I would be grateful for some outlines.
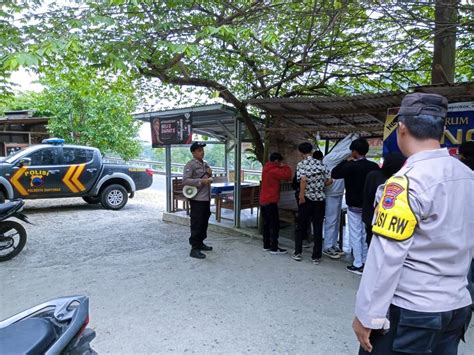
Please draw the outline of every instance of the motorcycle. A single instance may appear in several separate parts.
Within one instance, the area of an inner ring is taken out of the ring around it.
[[[89,345],[95,337],[95,332],[87,327],[89,320],[89,299],[85,296],[72,296],[54,299],[31,308],[0,322],[0,352],[7,354],[34,354],[57,355],[61,354],[74,355],[98,355]]]
[[[25,228],[20,224],[11,220],[5,220],[11,217],[15,217],[27,223],[31,224],[28,219],[28,217],[21,212],[25,203],[24,201],[20,199],[6,202],[0,205],[0,262],[9,260],[19,254],[26,244],[27,238],[27,234]]]

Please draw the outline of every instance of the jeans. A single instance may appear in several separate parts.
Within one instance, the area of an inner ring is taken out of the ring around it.
[[[190,200],[191,212],[190,211],[191,227],[191,235],[189,239],[189,242],[192,248],[197,248],[201,246],[203,242],[207,237],[207,231],[209,218],[211,214],[210,209],[210,201],[200,201]]]
[[[278,206],[275,202],[270,204],[261,206],[261,210],[263,219],[263,245],[264,249],[270,249],[273,251],[278,251],[279,225],[279,217]]]
[[[307,232],[311,222],[313,223],[314,229],[313,233],[314,239],[314,244],[312,258],[315,259],[320,259],[322,256],[322,231],[325,212],[325,201],[312,201],[305,197],[305,203],[298,205],[298,212],[297,225],[295,235],[295,254],[302,254],[302,242],[307,236]]]
[[[343,195],[337,195],[335,196],[326,196],[325,205],[324,235],[324,250],[328,249],[337,245],[339,230],[341,212],[342,202]]]
[[[367,248],[365,226],[362,220],[362,210],[359,208],[349,207],[348,210],[349,238],[350,244],[354,258],[353,266],[360,268],[365,263],[367,256],[368,246]]]
[[[391,305],[389,313],[390,315],[390,329],[388,333],[384,335],[378,330],[372,330],[370,338],[373,349],[371,354],[360,348],[359,355],[386,355],[421,354],[427,353],[437,355],[456,355],[458,351],[459,340],[464,340],[465,331],[468,329],[472,314],[470,306],[446,312],[437,312],[433,313],[412,311]]]

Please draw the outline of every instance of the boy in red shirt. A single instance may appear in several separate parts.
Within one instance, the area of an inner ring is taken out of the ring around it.
[[[279,227],[279,221],[278,204],[280,197],[280,185],[281,181],[287,181],[292,179],[292,172],[289,166],[283,163],[283,158],[281,154],[275,152],[270,155],[269,161],[265,165],[262,172],[262,179],[260,195],[260,202],[263,220],[263,250],[268,251],[272,254],[286,254],[287,250],[278,247]]]

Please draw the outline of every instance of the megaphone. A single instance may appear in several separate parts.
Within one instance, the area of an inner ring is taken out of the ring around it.
[[[191,199],[195,197],[197,195],[198,191],[197,187],[188,185],[184,185],[182,190],[183,194],[186,198]]]

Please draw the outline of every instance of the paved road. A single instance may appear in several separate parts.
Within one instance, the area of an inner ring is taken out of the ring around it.
[[[188,228],[161,222],[164,199],[163,190],[150,189],[139,193],[121,212],[106,211],[97,206],[87,205],[78,199],[28,201],[26,211],[35,225],[27,227],[29,238],[26,248],[18,257],[0,266],[0,319],[30,306],[58,296],[85,293],[91,298],[91,326],[98,334],[93,346],[100,354],[207,353],[227,353],[356,354],[357,345],[351,329],[353,305],[359,278],[344,271],[344,263],[325,259],[319,266],[312,265],[308,252],[301,264],[285,256],[272,256],[262,251],[260,241],[209,233],[209,243],[216,249],[203,261],[188,258]],[[471,347],[463,346],[462,354],[473,354],[474,330],[471,325],[467,338]]]

